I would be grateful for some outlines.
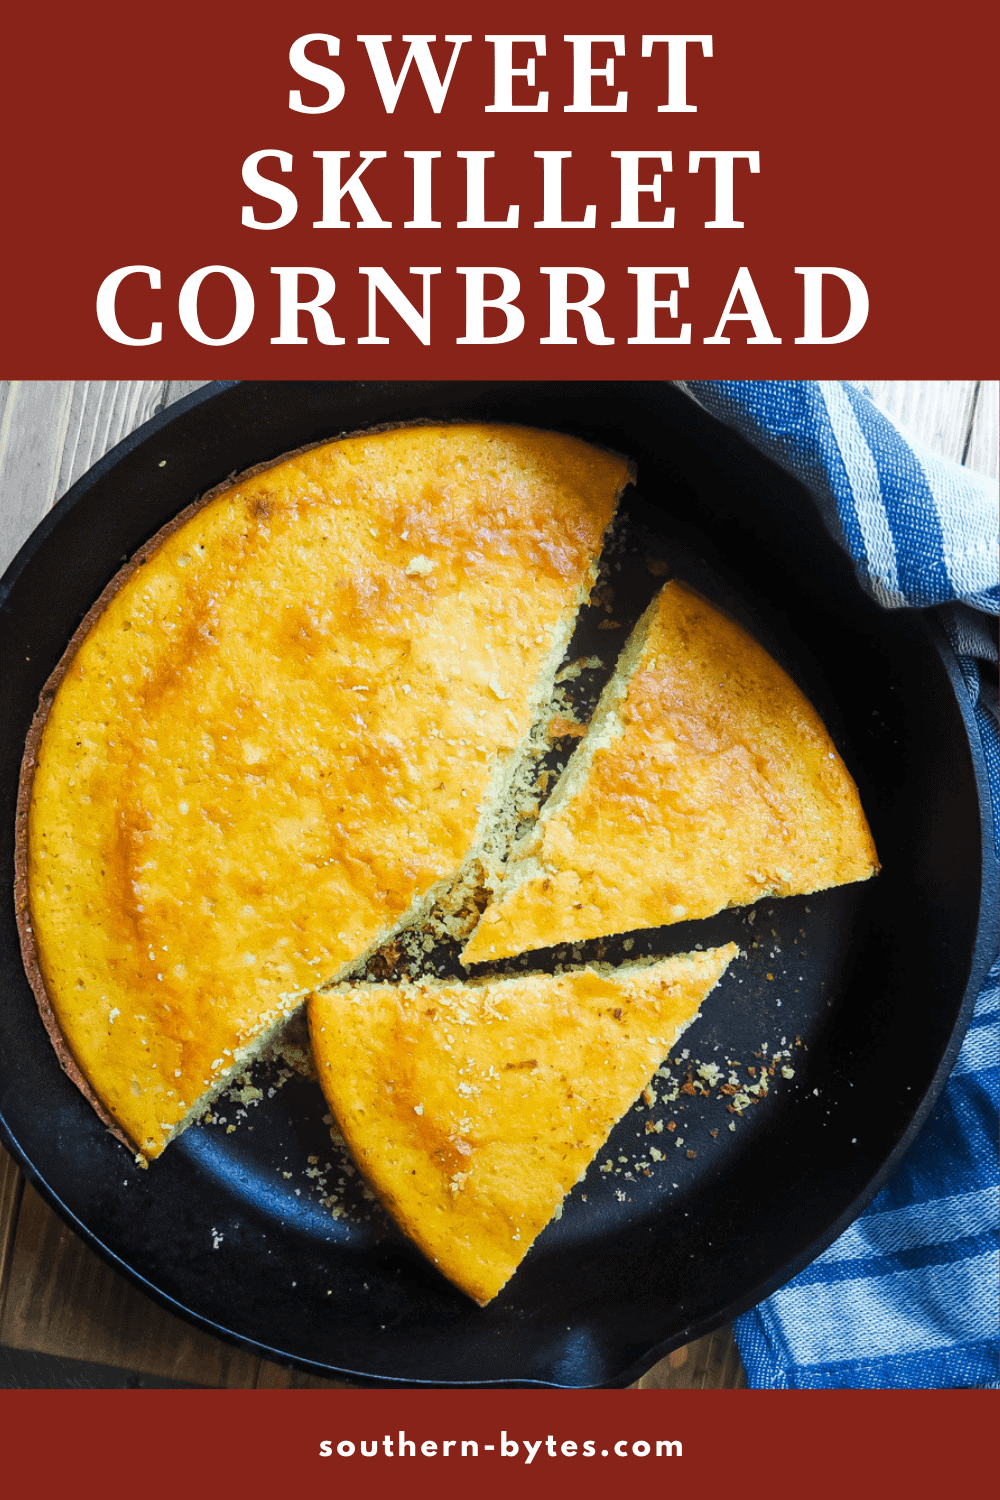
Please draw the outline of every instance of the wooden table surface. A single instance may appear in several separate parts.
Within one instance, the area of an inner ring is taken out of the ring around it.
[[[179,1320],[148,1299],[83,1244],[48,1207],[0,1147],[0,1388],[201,1386],[246,1388],[333,1387],[348,1385],[306,1375],[246,1353]],[[93,463],[140,424],[204,382],[197,381],[75,382],[0,382],[0,572],[53,504]],[[935,450],[984,473],[997,475],[998,387],[996,382],[868,381],[869,388],[887,411]],[[746,1381],[731,1329],[727,1326],[670,1354],[637,1382],[637,1387],[745,1387]]]

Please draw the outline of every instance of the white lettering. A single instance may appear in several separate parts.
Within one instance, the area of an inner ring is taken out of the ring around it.
[[[433,219],[432,208],[432,173],[431,162],[441,156],[440,151],[406,151],[403,155],[413,161],[413,218],[405,223],[405,228],[440,228],[442,223]]]
[[[216,265],[201,268],[186,279],[181,289],[178,301],[178,311],[182,325],[191,337],[205,345],[215,347],[227,345],[238,341],[249,329],[254,317],[254,295],[250,284],[242,274],[226,266]],[[235,294],[236,304],[233,322],[228,333],[219,338],[212,338],[204,332],[199,320],[198,299],[202,284],[208,276],[219,273],[229,280]]]
[[[740,267],[715,334],[702,340],[706,344],[729,344],[730,340],[721,333],[728,320],[749,321],[754,329],[754,335],[746,339],[747,344],[781,344],[781,339],[773,336],[757,292],[747,267]],[[742,297],[746,312],[734,312],[733,308],[737,295]]]
[[[457,227],[478,228],[516,228],[518,224],[519,205],[509,205],[506,220],[485,220],[485,160],[494,158],[495,153],[491,151],[459,151],[455,155],[466,160],[466,218],[458,223]]]
[[[794,272],[803,276],[804,314],[803,337],[794,339],[796,344],[824,345],[842,343],[856,336],[866,324],[869,310],[869,299],[866,287],[857,275],[843,268],[814,266],[816,267],[796,267]],[[849,299],[849,313],[847,322],[839,333],[823,336],[823,276],[833,276],[839,278],[847,288]]]
[[[659,112],[696,112],[696,106],[687,103],[686,89],[687,85],[687,44],[700,44],[703,56],[713,57],[713,40],[711,35],[643,35],[642,40],[642,58],[651,57],[653,46],[658,43],[666,43],[668,47],[668,103],[657,107]]]
[[[615,104],[592,104],[592,80],[596,77],[603,77],[610,88],[614,83],[614,56],[610,57],[603,68],[595,68],[592,64],[592,48],[595,42],[612,45],[615,55],[623,55],[625,50],[624,36],[598,35],[568,35],[563,38],[572,44],[574,49],[573,64],[574,87],[572,104],[564,106],[564,112],[624,112],[627,108],[627,92],[617,92]]]
[[[278,218],[268,221],[261,221],[256,218],[253,207],[244,205],[242,209],[242,224],[246,227],[265,230],[281,229],[295,218],[298,205],[295,195],[289,188],[261,176],[257,168],[263,159],[276,158],[281,173],[292,171],[293,159],[291,154],[283,151],[264,149],[251,154],[244,162],[242,170],[243,182],[252,192],[277,204],[280,210]]]
[[[357,40],[366,46],[372,68],[387,114],[393,113],[410,66],[414,59],[433,112],[437,114],[441,112],[462,46],[471,36],[446,36],[444,41],[452,43],[452,52],[445,78],[441,80],[429,48],[429,43],[436,41],[436,35],[403,36],[402,41],[411,44],[397,80],[393,78],[385,50],[385,43],[392,40],[391,35],[359,35]]]
[[[705,228],[743,228],[744,223],[733,218],[733,183],[734,171],[733,164],[736,159],[748,159],[750,173],[759,173],[759,153],[755,151],[691,151],[689,157],[689,173],[698,173],[701,159],[710,159],[715,161],[715,219],[705,222]]]
[[[279,335],[269,341],[276,345],[306,345],[309,339],[298,334],[299,313],[311,314],[317,341],[329,346],[344,344],[345,340],[336,336],[330,316],[324,309],[335,293],[335,282],[333,276],[323,268],[297,266],[271,267],[271,272],[279,277],[280,316]],[[311,300],[299,300],[299,281],[302,276],[312,277],[316,283],[316,294]]]
[[[368,335],[357,339],[358,344],[388,344],[390,340],[377,334],[377,292],[381,293],[424,346],[430,344],[430,294],[429,277],[440,273],[440,268],[410,267],[410,274],[421,276],[423,285],[422,308],[419,312],[382,267],[362,267],[358,271],[368,277]]]
[[[677,288],[673,289],[666,300],[656,300],[656,278],[661,275],[676,275],[679,288],[687,289],[689,284],[688,267],[665,267],[645,266],[628,268],[630,274],[636,275],[636,336],[628,340],[628,344],[691,344],[691,324],[683,323],[678,336],[656,336],[656,309],[665,309],[674,320],[678,317],[677,303],[678,295]]]
[[[628,151],[615,151],[610,154],[620,160],[620,184],[621,218],[612,222],[612,227],[632,228],[641,227],[674,227],[674,207],[666,207],[660,220],[642,220],[639,215],[639,193],[650,193],[656,203],[661,202],[661,173],[656,173],[650,183],[639,183],[639,162],[646,159],[659,159],[664,172],[672,171],[672,157],[670,152]]]
[[[587,340],[592,345],[609,345],[614,343],[614,339],[605,335],[601,319],[593,305],[602,298],[605,288],[604,279],[598,271],[583,267],[543,267],[539,270],[550,277],[550,308],[549,335],[540,339],[541,344],[575,344],[577,339],[568,335],[568,314],[572,311],[580,314]],[[568,281],[570,276],[582,276],[586,283],[586,293],[584,297],[572,302],[568,300]]]
[[[289,92],[289,109],[306,114],[318,114],[327,112],[337,107],[344,98],[345,87],[342,79],[335,71],[310,60],[306,54],[306,47],[313,42],[324,42],[330,57],[339,56],[339,38],[322,33],[312,33],[295,39],[290,49],[289,60],[294,71],[301,77],[318,84],[328,90],[325,102],[313,106],[304,104],[299,90]]]
[[[341,162],[352,154],[348,151],[316,151],[312,155],[323,162],[323,203],[321,220],[313,222],[313,227],[325,228],[340,227],[352,227],[350,221],[341,218],[340,207],[345,194],[350,196],[361,216],[358,227],[392,227],[391,222],[382,219],[361,180],[362,174],[373,160],[384,158],[387,153],[383,151],[360,151],[362,162],[345,184],[341,185]]]
[[[524,77],[530,87],[535,88],[535,57],[529,57],[524,68],[513,67],[513,47],[515,43],[533,45],[537,56],[546,56],[546,39],[544,35],[493,35],[484,38],[494,46],[494,104],[485,106],[485,112],[545,112],[548,108],[548,92],[539,91],[537,102],[533,104],[513,104],[513,81],[515,77]]]
[[[534,222],[535,228],[595,228],[596,208],[593,204],[586,207],[583,219],[575,221],[562,220],[562,160],[571,158],[572,153],[568,151],[536,151],[533,156],[543,161],[543,219]]]
[[[99,324],[105,334],[118,343],[129,346],[143,346],[158,343],[162,338],[162,323],[151,322],[149,336],[134,338],[124,333],[117,320],[116,298],[119,287],[126,278],[135,274],[146,275],[153,290],[160,290],[160,273],[157,268],[141,265],[134,265],[117,269],[103,280],[97,294],[96,311]]]
[[[466,277],[466,318],[465,335],[456,339],[457,344],[497,344],[509,342],[519,337],[524,327],[524,314],[513,302],[520,290],[519,277],[512,271],[503,267],[470,267],[460,266],[455,269]],[[484,329],[486,307],[496,308],[505,314],[506,323],[502,333],[486,337]],[[485,297],[485,279],[488,275],[499,277],[501,282],[501,295],[489,299]]]

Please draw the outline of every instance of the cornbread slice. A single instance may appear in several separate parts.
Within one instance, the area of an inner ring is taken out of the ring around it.
[[[630,472],[626,461],[567,436],[510,426],[425,425],[347,438],[299,453],[227,484],[187,511],[138,554],[92,609],[44,692],[25,758],[19,823],[21,857],[17,899],[26,963],[46,1022],[65,1065],[107,1120],[146,1157],[155,1157],[318,982],[342,975],[428,905],[478,851],[510,784],[519,748],[547,694],[579,607],[591,588],[602,538]]]
[[[871,877],[880,866],[855,786],[819,717],[794,683],[746,631],[682,582],[670,581],[655,599],[634,631],[591,724],[527,839],[515,851],[493,903],[486,910],[461,957],[467,965],[557,944],[696,918],[768,897],[803,894]]]
[[[325,1096],[356,1163],[391,1215],[441,1272],[482,1306],[500,1291],[625,1111],[631,1106],[738,950],[734,943],[725,948],[623,966],[469,982],[422,981],[404,986],[349,984],[313,995],[308,1012],[313,1051]]]

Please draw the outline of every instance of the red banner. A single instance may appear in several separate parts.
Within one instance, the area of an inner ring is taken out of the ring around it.
[[[987,1442],[995,1398],[987,1392],[555,1392],[503,1391],[87,1392],[7,1392],[3,1407],[7,1433],[17,1433],[19,1454],[4,1464],[11,1493],[53,1494],[67,1486],[107,1485],[127,1476],[148,1500],[175,1500],[178,1493],[213,1494],[231,1486],[248,1497],[282,1494],[299,1487],[320,1493],[421,1493],[426,1485],[443,1494],[471,1493],[481,1497],[549,1495],[564,1488],[582,1494],[613,1493],[622,1487],[649,1493],[728,1492],[838,1500],[845,1494],[931,1496],[955,1485],[987,1478]]]
[[[847,0],[833,11],[777,0],[753,8],[727,0],[676,9],[636,0],[614,8],[565,0],[490,8],[437,0],[418,7],[382,0],[350,13],[290,0],[281,6],[178,0],[169,15],[111,0],[98,7],[22,7],[5,25],[6,202],[4,343],[7,373],[23,377],[160,376],[195,369],[206,376],[344,378],[786,376],[877,374],[968,377],[994,355],[998,318],[987,288],[996,209],[982,166],[992,124],[995,11],[981,4],[922,20],[893,6]]]

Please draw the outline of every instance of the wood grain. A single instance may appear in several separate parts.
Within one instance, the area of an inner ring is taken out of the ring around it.
[[[634,1384],[632,1389],[747,1389],[747,1381],[731,1325],[727,1325],[674,1351],[658,1363]]]
[[[26,1185],[21,1203],[0,1331],[0,1342],[16,1349],[28,1349],[142,1371],[172,1379],[209,1386],[253,1387],[260,1360],[192,1327],[152,1302],[93,1253],[62,1223],[30,1185]]]
[[[16,552],[53,505],[87,470],[140,424],[206,382],[198,381],[126,381],[112,382],[68,381],[0,382],[0,571],[4,570]]]
[[[904,430],[940,455],[961,463],[972,420],[977,381],[928,382],[870,381],[865,382],[877,404]]]
[[[16,1224],[18,1220],[24,1185],[23,1177],[14,1161],[4,1149],[0,1146],[0,1323],[1,1327],[10,1275],[10,1267],[13,1256]]]
[[[87,1365],[138,1372],[144,1377],[212,1387],[305,1388],[349,1388],[349,1382],[327,1381],[245,1353],[179,1320],[150,1300],[90,1251],[24,1182],[12,1159],[0,1149],[0,1345],[35,1356],[19,1366],[44,1383],[78,1385],[87,1379]],[[200,381],[0,382],[0,570],[6,565],[56,500],[105,453],[146,419],[205,383]],[[997,474],[998,382],[929,382],[875,381],[866,383],[883,409],[935,451],[993,476]],[[746,1380],[731,1328],[727,1326],[668,1355],[635,1383],[634,1389],[745,1388]],[[60,1380],[57,1356],[68,1361]]]
[[[992,478],[997,478],[1000,458],[1000,381],[909,382],[905,381],[864,381],[878,405],[902,428],[937,453]]]
[[[975,471],[997,478],[1000,464],[1000,381],[984,381],[979,383],[978,399],[975,406],[973,422],[966,450],[962,461]]]

